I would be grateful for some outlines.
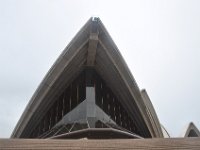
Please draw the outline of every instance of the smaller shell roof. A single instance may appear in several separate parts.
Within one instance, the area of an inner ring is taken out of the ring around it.
[[[181,135],[181,137],[200,137],[200,132],[193,122],[190,122],[184,129]]]

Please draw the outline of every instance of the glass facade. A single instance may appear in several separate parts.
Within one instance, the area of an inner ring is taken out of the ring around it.
[[[100,129],[105,129],[107,128],[115,130],[109,130],[109,132],[120,131],[128,137],[131,137],[130,134],[133,135],[143,136],[139,133],[138,128],[135,123],[135,119],[130,117],[128,113],[119,100],[112,91],[110,87],[106,85],[102,78],[98,75],[94,69],[86,68],[62,93],[58,98],[52,105],[44,116],[39,123],[32,132],[30,138],[52,138],[60,135],[72,133],[76,131],[81,131],[85,129],[89,129],[93,128]],[[91,100],[87,100],[86,92],[88,86],[94,89],[94,98]],[[92,102],[90,101],[94,101],[95,105],[87,105]],[[95,107],[92,111],[87,107]],[[94,118],[92,114],[88,115],[88,113],[95,113]],[[66,137],[73,138],[73,134],[70,136],[64,136]],[[120,138],[119,133],[116,133]],[[84,137],[88,135],[83,134]],[[82,112],[80,115],[80,111]]]

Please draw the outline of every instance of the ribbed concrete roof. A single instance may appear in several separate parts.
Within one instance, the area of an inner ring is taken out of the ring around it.
[[[21,150],[26,150],[30,149],[35,150],[41,149],[40,150],[47,150],[53,149],[55,150],[60,149],[64,150],[66,149],[70,149],[74,150],[81,149],[103,150],[108,149],[112,150],[117,149],[121,150],[123,149],[144,150],[178,150],[176,149],[183,150],[199,150],[200,148],[200,138],[173,138],[169,139],[150,139],[128,140],[89,140],[85,139],[77,140],[51,140],[45,139],[47,140],[31,139],[0,139],[0,149],[3,150],[13,149],[16,150],[20,149]]]
[[[34,94],[14,130],[12,134],[12,138],[19,138],[28,137],[30,133],[35,127],[42,118],[45,113],[52,104],[63,89],[65,87],[83,70],[86,64],[92,65],[97,72],[111,88],[115,95],[120,99],[123,106],[132,118],[137,118],[136,124],[138,124],[140,131],[147,135],[151,134],[152,137],[162,137],[162,133],[157,119],[154,119],[155,123],[150,120],[144,100],[141,95],[140,91],[135,80],[127,66],[117,47],[108,33],[106,29],[98,17],[97,19],[91,18],[81,29],[74,38],[64,50],[60,56],[45,77]],[[153,118],[156,114],[151,112]],[[96,28],[98,29],[93,32],[92,30]]]

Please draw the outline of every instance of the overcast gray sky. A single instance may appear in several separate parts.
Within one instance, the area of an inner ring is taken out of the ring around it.
[[[0,2],[0,137],[9,137],[17,122],[31,97],[45,75],[62,51],[79,30],[91,16],[99,16],[116,44],[128,65],[140,88],[145,88],[149,95],[156,111],[160,121],[166,128],[172,137],[179,136],[185,125],[192,121],[200,128],[200,111],[199,107],[200,103],[200,21],[200,1],[196,0],[145,0],[131,1],[101,0],[97,1],[91,0],[73,0],[71,1],[65,0],[2,0]]]

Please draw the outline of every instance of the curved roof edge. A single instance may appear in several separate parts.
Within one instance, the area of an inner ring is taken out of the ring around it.
[[[151,125],[155,135],[155,137],[163,137],[163,134],[161,126],[155,110],[149,97],[145,89],[143,89],[142,88],[141,93],[146,109],[145,108],[146,112],[146,118],[150,119],[149,120],[148,124],[149,123],[150,124],[149,127]]]
[[[170,134],[169,133],[163,125],[161,123],[161,127],[164,139],[165,138],[170,138]]]

